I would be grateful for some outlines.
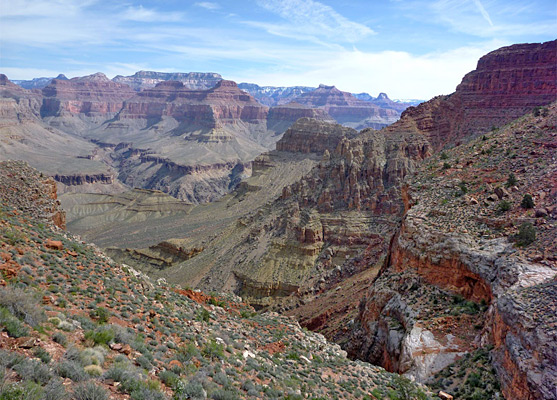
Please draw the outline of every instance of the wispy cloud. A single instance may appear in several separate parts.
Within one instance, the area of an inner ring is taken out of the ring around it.
[[[199,7],[207,9],[212,11],[217,10],[221,8],[219,4],[214,2],[196,2],[194,5]]]
[[[485,20],[489,23],[490,26],[493,26],[493,23],[488,13],[484,7],[480,0],[473,0],[476,6]]]
[[[340,14],[330,7],[319,2],[311,0],[258,0],[258,4],[264,8],[278,15],[286,20],[286,24],[260,23],[252,23],[253,26],[258,26],[265,29],[270,33],[279,36],[297,38],[295,37],[314,38],[324,37],[330,40],[342,42],[356,42],[374,33],[372,29],[362,24],[350,20]]]
[[[125,11],[120,15],[124,20],[128,20],[142,22],[177,22],[183,20],[183,14],[178,12],[160,12],[155,9],[151,9],[145,8],[141,5],[137,7],[131,6],[127,7]]]

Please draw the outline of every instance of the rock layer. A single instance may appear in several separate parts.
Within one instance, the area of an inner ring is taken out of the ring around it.
[[[117,83],[126,84],[136,91],[140,91],[154,87],[159,83],[165,81],[180,81],[188,88],[194,90],[206,90],[214,87],[222,78],[221,74],[211,73],[202,73],[198,72],[182,73],[169,73],[150,71],[137,71],[134,75],[128,76],[117,75],[111,80]]]
[[[368,127],[379,129],[396,121],[399,117],[400,113],[394,109],[383,108],[373,103],[360,100],[349,93],[341,91],[333,86],[321,85],[313,91],[305,93],[294,100],[298,103],[309,107],[322,109],[325,111],[338,122],[344,125],[360,129]]]

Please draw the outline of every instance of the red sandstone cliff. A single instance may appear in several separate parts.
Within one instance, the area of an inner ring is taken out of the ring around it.
[[[248,94],[240,90],[233,81],[220,80],[214,88],[207,90],[195,90],[189,89],[180,81],[165,81],[160,83],[154,88],[145,90],[137,94],[132,98],[126,101],[119,115],[119,119],[152,118],[168,116],[177,120],[204,125],[208,128],[214,128],[240,120],[241,121],[256,123],[263,123],[267,117],[268,109],[258,103]]]
[[[132,97],[135,93],[129,86],[111,81],[103,73],[97,73],[89,76],[74,78],[67,80],[53,79],[49,85],[43,88],[42,92],[44,97],[41,112],[42,117],[53,116],[63,116],[64,114],[75,115],[82,114],[88,117],[102,117],[109,118],[119,111],[122,107],[124,100]]]
[[[482,134],[511,121],[530,111],[535,107],[545,105],[557,100],[557,41],[542,43],[513,45],[496,50],[482,57],[479,61],[476,69],[466,75],[454,93],[448,96],[439,96],[416,107],[411,107],[404,111],[399,122],[387,128],[389,132],[416,131],[425,135],[436,151],[448,144],[457,144]]]

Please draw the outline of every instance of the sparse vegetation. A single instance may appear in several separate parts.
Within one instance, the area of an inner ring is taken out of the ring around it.
[[[536,232],[535,228],[532,224],[527,222],[520,225],[518,234],[516,236],[516,241],[519,246],[528,246],[536,240]]]

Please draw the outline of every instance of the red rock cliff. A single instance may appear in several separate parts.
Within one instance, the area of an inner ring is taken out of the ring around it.
[[[499,127],[525,114],[537,106],[545,105],[557,100],[557,41],[531,44],[520,44],[501,48],[485,55],[479,61],[476,69],[465,76],[453,95],[437,97],[416,107],[411,107],[404,111],[399,122],[388,128],[391,132],[406,131],[417,131],[425,135],[431,143],[434,149],[439,149],[448,144],[458,144],[470,137],[478,136],[488,131],[493,127]]]
[[[132,97],[135,93],[129,86],[111,81],[103,73],[97,73],[89,76],[75,78],[68,80],[53,79],[49,85],[45,87],[42,91],[44,97],[41,112],[42,116],[59,116],[65,114],[83,114],[87,116],[106,116],[117,113],[122,107],[124,100]]]

